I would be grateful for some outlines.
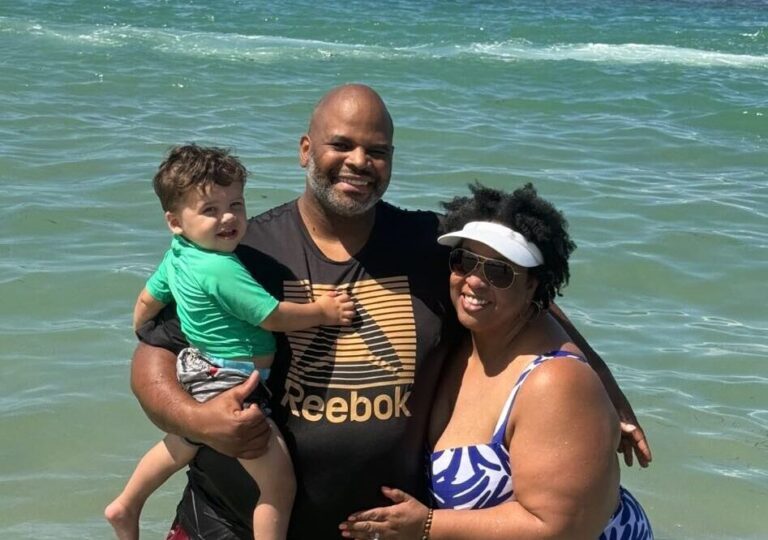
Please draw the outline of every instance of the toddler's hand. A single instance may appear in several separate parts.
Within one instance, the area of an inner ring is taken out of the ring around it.
[[[335,326],[336,325],[349,326],[356,313],[352,299],[346,292],[338,291],[330,291],[317,300],[322,310],[324,319],[322,324]]]

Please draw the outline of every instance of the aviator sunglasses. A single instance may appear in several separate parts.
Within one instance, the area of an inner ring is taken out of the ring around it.
[[[484,277],[487,282],[494,287],[500,289],[505,289],[510,287],[514,282],[515,278],[518,274],[510,263],[496,259],[484,257],[462,248],[456,248],[451,251],[449,257],[449,266],[451,271],[460,276],[464,277],[470,274],[480,265]]]

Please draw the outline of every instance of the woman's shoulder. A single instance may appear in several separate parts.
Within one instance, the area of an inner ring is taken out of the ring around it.
[[[574,355],[569,354],[549,357],[533,369],[520,389],[513,408],[511,422],[519,429],[523,424],[540,430],[543,425],[562,433],[576,432],[581,433],[599,432],[605,437],[605,443],[610,445],[614,439],[618,442],[619,418],[599,377],[585,361]]]
[[[610,401],[598,376],[577,351],[565,349],[560,350],[540,356],[532,361],[536,364],[527,377],[520,391],[519,405],[528,400],[539,405],[543,400],[554,405],[563,406],[576,402],[584,403],[585,401],[609,405]]]
[[[562,386],[566,387],[573,386],[574,383],[589,384],[596,382],[600,384],[599,378],[586,361],[581,353],[575,348],[563,348],[537,356],[531,363],[532,370],[526,381],[527,385],[540,387],[544,390],[550,390]]]

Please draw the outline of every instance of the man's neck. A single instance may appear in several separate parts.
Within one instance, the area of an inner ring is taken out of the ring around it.
[[[303,222],[312,239],[324,255],[334,261],[343,262],[348,260],[360,251],[368,241],[376,219],[376,206],[364,214],[350,217],[331,214],[304,193],[298,200],[298,209]]]

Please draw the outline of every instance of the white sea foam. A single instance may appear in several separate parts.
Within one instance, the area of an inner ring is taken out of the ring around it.
[[[594,43],[570,44],[560,44],[541,47],[522,41],[507,41],[507,42],[488,44],[479,43],[471,46],[470,50],[478,53],[510,60],[531,60],[601,62],[623,64],[663,63],[688,66],[705,67],[768,68],[768,56],[746,55],[679,47],[657,44],[638,44],[634,43],[618,44]]]
[[[175,54],[204,57],[211,56],[230,59],[271,62],[295,58],[299,59],[343,57],[348,58],[369,58],[382,60],[403,58],[447,59],[468,56],[478,56],[505,61],[576,61],[592,63],[633,64],[665,64],[698,67],[768,68],[768,55],[751,55],[678,47],[664,44],[610,43],[569,43],[542,45],[521,39],[487,43],[476,43],[434,46],[430,44],[396,47],[261,35],[249,35],[230,33],[198,32],[153,28],[142,28],[125,25],[103,26],[69,25],[43,25],[0,16],[0,32],[14,32],[32,34],[68,42],[76,42],[97,46],[116,47],[141,45],[153,50]]]

